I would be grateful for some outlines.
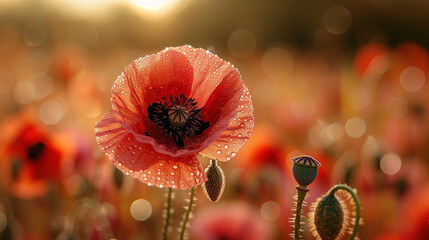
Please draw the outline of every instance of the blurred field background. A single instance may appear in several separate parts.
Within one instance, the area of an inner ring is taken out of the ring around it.
[[[189,230],[190,239],[287,239],[292,230],[289,221],[294,203],[295,182],[291,176],[290,158],[302,154],[312,155],[322,163],[317,179],[310,187],[309,204],[336,183],[346,183],[357,189],[363,206],[364,223],[358,235],[363,239],[429,239],[429,86],[426,82],[429,69],[429,2],[422,0],[303,1],[283,0],[260,1],[256,0],[217,1],[209,0],[0,0],[0,239],[159,239],[165,190],[146,186],[115,170],[95,143],[94,126],[111,107],[110,90],[113,82],[127,64],[136,58],[157,52],[167,47],[187,44],[208,49],[238,68],[252,95],[255,109],[255,130],[248,142],[232,161],[221,164],[227,179],[225,194],[219,203],[210,203],[198,188],[196,206]],[[43,160],[36,161],[25,154],[28,143],[36,139],[44,144]],[[176,190],[174,220],[179,223],[188,192]],[[306,228],[305,239],[313,239]],[[205,167],[208,159],[201,159]]]

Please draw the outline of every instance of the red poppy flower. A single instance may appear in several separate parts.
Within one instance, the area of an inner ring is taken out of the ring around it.
[[[8,190],[17,197],[24,198],[33,198],[42,196],[48,189],[48,182],[51,180],[58,180],[61,175],[61,167],[63,154],[51,136],[27,116],[24,114],[6,121],[1,128],[4,135],[2,138],[2,143],[0,147],[0,167],[2,180]]]
[[[98,144],[117,168],[149,185],[185,189],[202,183],[207,180],[203,169],[196,156],[198,153],[220,161],[228,161],[233,157],[249,137],[253,128],[253,108],[250,95],[239,73],[232,65],[203,49],[196,49],[189,46],[168,48],[158,53],[135,60],[125,68],[112,87],[112,110],[103,116],[102,120],[96,125],[96,135]]]

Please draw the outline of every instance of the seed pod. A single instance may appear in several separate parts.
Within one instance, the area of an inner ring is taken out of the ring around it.
[[[205,172],[208,179],[206,182],[202,184],[202,187],[204,192],[210,201],[215,202],[217,202],[221,197],[223,193],[225,186],[225,179],[224,174],[222,169],[218,166],[216,161],[212,159],[210,165],[206,168]]]
[[[335,240],[338,235],[339,235],[341,230],[343,226],[344,214],[342,207],[340,203],[334,195],[326,195],[319,200],[314,213],[314,222],[317,232],[319,236],[322,240]]]
[[[304,189],[310,184],[314,181],[318,173],[318,167],[322,166],[321,165],[317,160],[310,156],[302,155],[304,156],[298,156],[291,159],[292,163],[294,161],[292,169],[293,175],[298,184]]]

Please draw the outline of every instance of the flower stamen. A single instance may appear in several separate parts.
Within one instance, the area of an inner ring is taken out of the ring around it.
[[[174,139],[175,143],[180,147],[185,147],[184,138],[194,137],[203,133],[210,125],[209,121],[204,122],[200,113],[203,108],[197,108],[197,102],[192,98],[187,98],[183,93],[174,97],[171,95],[168,97],[163,96],[160,100],[149,105],[148,110],[148,118],[161,129],[164,134],[169,137]]]

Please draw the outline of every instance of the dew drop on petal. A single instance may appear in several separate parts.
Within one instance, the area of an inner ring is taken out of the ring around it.
[[[228,150],[229,146],[227,144],[224,146],[226,150],[227,148]]]
[[[177,167],[179,166],[175,165],[174,164],[173,169],[177,170],[179,168]]]
[[[221,154],[223,152],[221,150],[217,150],[217,154]]]

